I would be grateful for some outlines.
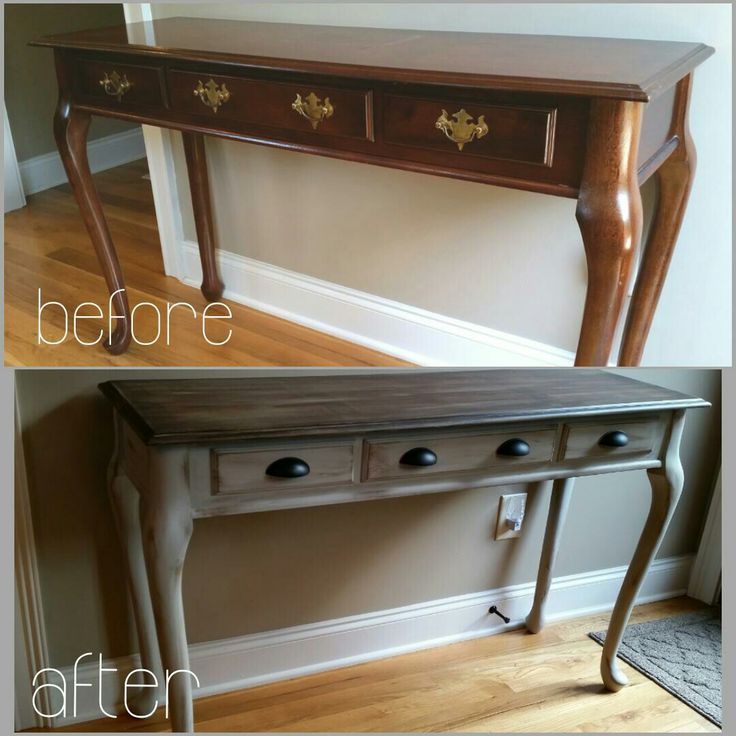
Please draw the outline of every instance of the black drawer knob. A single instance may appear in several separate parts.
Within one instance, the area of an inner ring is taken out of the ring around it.
[[[498,455],[513,457],[522,457],[528,455],[530,452],[530,445],[525,441],[519,438],[513,438],[504,442],[498,447],[497,452]]]
[[[423,447],[417,447],[405,452],[400,459],[400,464],[405,465],[419,467],[426,467],[435,465],[437,461],[437,455],[430,449]]]
[[[627,434],[619,430],[614,430],[606,433],[600,438],[598,443],[600,446],[617,448],[624,447],[628,444],[629,440]]]
[[[279,478],[300,478],[308,475],[310,471],[310,467],[304,460],[294,457],[284,457],[273,462],[266,468],[266,475]]]

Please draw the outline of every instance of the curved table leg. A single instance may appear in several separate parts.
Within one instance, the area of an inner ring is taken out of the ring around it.
[[[606,365],[623,308],[625,293],[630,279],[635,252],[639,246],[642,226],[642,207],[637,175],[637,156],[643,109],[642,103],[601,99],[592,102],[588,136],[588,146],[576,213],[584,244],[588,269],[588,287],[575,364],[579,366]]]
[[[675,150],[656,172],[659,189],[657,208],[643,254],[623,336],[619,360],[620,365],[633,366],[639,364],[667,274],[685,212],[694,176],[696,163],[696,152],[688,127],[688,110],[691,82],[691,75],[679,81],[675,106],[675,127],[671,134],[678,136],[679,144]]]
[[[190,670],[182,597],[182,575],[186,553],[192,530],[192,513],[186,486],[186,455],[181,449],[169,449],[150,453],[150,487],[141,497],[141,521],[144,551],[168,698],[167,709],[173,732],[193,732],[192,677]]]
[[[575,478],[567,478],[554,481],[551,496],[545,535],[540,559],[540,563],[532,608],[525,622],[527,630],[531,633],[538,633],[545,625],[544,612],[551,583],[553,569],[559,548],[562,530],[571,498]]]
[[[127,703],[129,710],[138,717],[147,717],[153,714],[161,698],[163,678],[157,637],[143,550],[139,509],[139,491],[124,472],[120,456],[123,429],[121,420],[116,416],[116,450],[111,461],[108,476],[110,497],[117,529],[123,546],[127,574],[140,650],[141,667],[153,673],[159,684],[159,688],[143,687],[137,695]]]
[[[72,108],[67,99],[62,94],[54,119],[54,130],[56,142],[68,178],[95,251],[111,297],[111,323],[114,315],[117,319],[115,330],[103,344],[111,354],[120,354],[128,348],[131,338],[131,317],[121,268],[89,168],[86,146],[90,115]]]
[[[603,648],[601,663],[601,674],[605,687],[615,693],[628,683],[628,679],[621,671],[616,658],[628,620],[649,567],[659,547],[675,508],[683,486],[683,472],[679,456],[679,446],[684,423],[684,411],[677,411],[673,417],[669,442],[662,468],[647,471],[652,490],[652,500],[650,510],[633,557],[626,574],[613,611]]]
[[[204,137],[201,133],[182,131],[182,135],[189,179],[193,209],[203,275],[201,290],[206,299],[210,302],[220,300],[224,290],[224,285],[220,278],[217,265],[208,176],[207,171]]]

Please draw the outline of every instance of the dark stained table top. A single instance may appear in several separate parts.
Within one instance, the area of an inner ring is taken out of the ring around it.
[[[570,368],[460,371],[412,371],[287,377],[116,380],[100,384],[100,388],[147,444],[170,444],[218,442],[274,437],[327,436],[359,432],[489,424],[513,421],[708,406],[706,401],[609,372]]]
[[[147,22],[50,36],[37,40],[35,45],[167,56],[181,59],[217,61],[277,70],[300,71],[387,81],[406,81],[445,84],[462,84],[484,88],[578,94],[646,101],[678,81],[715,51],[701,43],[553,36],[446,32],[267,23],[213,19],[170,18]]]

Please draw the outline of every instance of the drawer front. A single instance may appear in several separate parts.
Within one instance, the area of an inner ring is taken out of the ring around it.
[[[297,446],[241,451],[211,450],[212,494],[246,494],[250,492],[275,491],[320,485],[324,486],[353,483],[354,444]],[[301,474],[307,467],[309,473]]]
[[[365,441],[362,480],[383,480],[451,472],[481,472],[487,469],[510,469],[550,462],[554,454],[556,430],[551,428],[540,430],[480,434],[474,435],[426,437],[409,440],[385,441]],[[436,462],[431,465],[412,465],[402,461],[402,457],[410,462],[418,457],[421,463],[422,452],[410,453],[423,448],[436,456]],[[513,440],[521,440],[526,446],[527,454],[502,454],[506,452],[519,451],[519,443]]]
[[[318,136],[337,136],[373,140],[371,91],[330,87],[309,83],[277,82],[175,70],[168,73],[170,103],[175,111],[233,121],[252,126],[309,133]],[[302,115],[294,106],[299,107],[297,96],[301,98]]]
[[[454,101],[421,99],[387,94],[385,98],[382,128],[383,139],[386,143],[423,148],[468,157],[479,157],[547,166],[552,165],[556,110],[552,108],[536,108],[520,106],[479,104]],[[472,130],[480,124],[481,130]]]
[[[636,455],[649,455],[658,453],[663,439],[664,423],[660,417],[652,417],[639,420],[610,421],[568,425],[563,429],[562,447],[562,456],[564,460],[583,459],[588,458],[593,459],[625,457]]]
[[[96,103],[109,103],[110,107],[124,107],[140,106],[154,108],[163,107],[163,71],[157,67],[88,60],[78,61],[76,81],[78,95]]]

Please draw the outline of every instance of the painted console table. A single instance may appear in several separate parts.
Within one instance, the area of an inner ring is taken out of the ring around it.
[[[615,659],[635,599],[669,522],[684,483],[678,452],[686,408],[708,406],[708,402],[613,374],[589,370],[549,369],[520,371],[405,372],[319,376],[182,380],[121,380],[101,384],[100,389],[115,407],[116,447],[110,466],[110,496],[125,550],[143,667],[155,673],[188,669],[189,662],[181,590],[182,573],[194,518],[462,490],[473,487],[550,480],[553,487],[534,600],[525,626],[536,633],[544,624],[545,603],[574,477],[639,469],[647,471],[652,487],[651,508],[613,610],[600,666],[605,687],[614,692],[627,683]],[[170,718],[175,731],[193,730],[191,681],[188,676],[171,679]],[[152,711],[156,692],[147,688],[136,706],[140,714]]]
[[[574,198],[588,266],[588,286],[576,357],[576,365],[607,364],[639,249],[642,224],[640,184],[656,173],[660,183],[658,208],[638,270],[617,362],[625,366],[639,363],[680,228],[694,172],[695,154],[687,123],[693,69],[714,51],[699,43],[329,27],[203,19],[173,18],[41,38],[35,44],[54,48],[59,91],[54,127],[58,147],[111,294],[124,287],[123,275],[88,167],[86,141],[91,114],[109,116],[182,131],[203,271],[202,294],[216,301],[224,291],[216,264],[204,134],[379,165]],[[115,313],[124,316],[106,347],[112,354],[125,351],[131,339],[129,306],[124,291],[114,298]]]

